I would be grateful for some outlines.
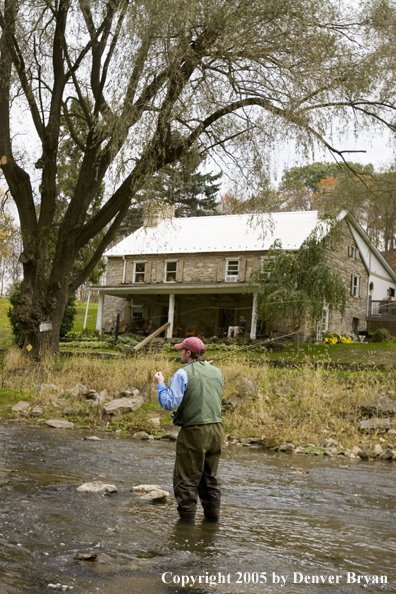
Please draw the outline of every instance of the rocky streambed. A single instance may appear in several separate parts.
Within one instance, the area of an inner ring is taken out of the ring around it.
[[[39,593],[56,590],[85,594],[131,594],[145,592],[152,594],[174,594],[188,590],[203,593],[216,591],[225,594],[256,592],[316,593],[328,589],[337,594],[361,592],[365,582],[371,593],[395,592],[396,522],[394,512],[394,466],[383,459],[374,464],[369,461],[341,456],[299,456],[235,445],[226,449],[221,462],[223,486],[222,519],[219,525],[205,524],[200,511],[195,526],[178,525],[175,501],[172,496],[154,500],[133,488],[158,486],[171,493],[175,442],[108,435],[95,439],[78,430],[62,431],[51,427],[4,426],[0,427],[0,481],[2,497],[0,512],[0,589],[2,594]],[[116,490],[78,491],[79,486],[91,482],[114,486]],[[182,577],[202,577],[201,582],[181,584]]]

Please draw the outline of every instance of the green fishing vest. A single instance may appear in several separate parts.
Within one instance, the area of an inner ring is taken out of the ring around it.
[[[185,367],[188,378],[188,385],[181,403],[174,416],[173,423],[180,426],[202,425],[204,424],[217,423],[222,421],[221,412],[222,396],[223,376],[219,369],[201,361],[195,361]]]

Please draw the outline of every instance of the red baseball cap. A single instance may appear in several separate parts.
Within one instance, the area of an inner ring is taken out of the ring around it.
[[[199,354],[205,347],[205,344],[197,337],[187,337],[182,343],[176,344],[175,343],[175,348],[178,349],[185,349],[193,353]]]

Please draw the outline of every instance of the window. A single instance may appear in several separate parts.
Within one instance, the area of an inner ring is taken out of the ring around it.
[[[316,340],[320,342],[323,338],[323,333],[327,332],[329,328],[329,309],[327,308],[323,308],[322,311],[322,319],[320,324],[320,321],[317,325],[316,330]]]
[[[351,295],[354,297],[359,297],[360,281],[360,277],[357,275],[353,274],[352,276],[351,291]]]
[[[133,282],[138,283],[143,283],[145,279],[145,270],[146,264],[143,262],[135,262],[134,273],[134,278]]]
[[[348,256],[351,258],[356,259],[358,254],[356,246],[350,245],[348,247]]]
[[[132,306],[132,319],[133,321],[142,320],[143,318],[143,306]]]
[[[226,265],[226,276],[225,278],[226,282],[236,282],[238,281],[239,273],[239,260],[227,260]]]
[[[323,332],[327,332],[329,328],[329,312],[328,308],[323,308],[322,313],[322,330]]]
[[[165,282],[176,282],[177,266],[177,261],[168,261],[167,263],[166,261],[165,276]]]
[[[330,236],[326,236],[324,240],[325,247],[329,249],[334,249],[335,247],[335,243],[334,238]]]

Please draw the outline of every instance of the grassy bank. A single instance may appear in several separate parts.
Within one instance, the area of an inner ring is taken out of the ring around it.
[[[395,386],[396,372],[341,374],[306,365],[296,369],[273,369],[264,364],[258,365],[240,355],[231,355],[219,364],[226,379],[224,394],[226,404],[224,422],[227,433],[237,437],[261,437],[269,447],[279,445],[288,440],[301,447],[317,447],[323,438],[334,438],[347,448],[357,445],[368,449],[378,442],[379,434],[365,435],[360,432],[361,406],[379,394],[396,401]],[[31,417],[21,420],[28,423],[40,423],[44,419],[64,417],[81,427],[96,431],[121,431],[125,433],[144,430],[160,436],[161,428],[154,429],[151,417],[160,417],[161,426],[172,423],[170,414],[158,406],[153,375],[158,370],[162,370],[167,382],[181,364],[161,355],[123,360],[95,360],[84,358],[68,358],[50,359],[40,364],[29,364],[18,351],[11,350],[4,358],[2,372],[2,388],[0,392],[0,416],[4,419],[22,419],[10,409],[20,399],[27,400],[42,407],[41,421]],[[101,407],[91,400],[76,399],[63,391],[73,388],[78,382],[98,392],[106,389],[112,399],[118,391],[137,386],[145,398],[145,403],[139,411],[116,416],[103,415]],[[58,391],[51,388],[37,392],[34,387],[43,383],[57,385]],[[386,445],[396,449],[395,435],[385,436]]]
[[[11,347],[13,342],[11,328],[9,319],[7,315],[10,305],[9,299],[0,299],[0,348],[6,348]]]
[[[9,348],[13,346],[13,337],[9,319],[7,315],[10,305],[9,299],[0,299],[0,348]],[[82,332],[86,311],[86,303],[76,303],[76,315],[74,321],[73,332]],[[96,303],[90,303],[89,306],[86,326],[87,330],[95,330],[98,304]]]

